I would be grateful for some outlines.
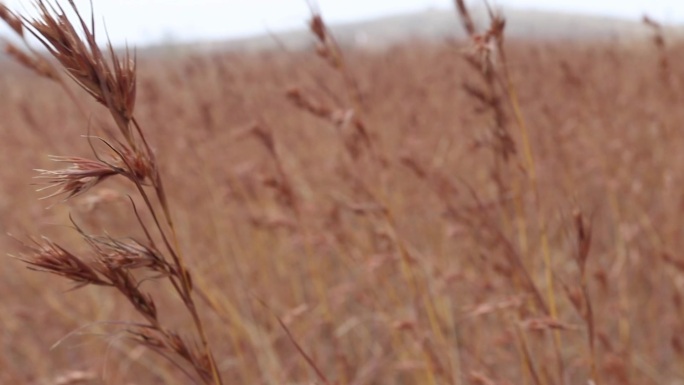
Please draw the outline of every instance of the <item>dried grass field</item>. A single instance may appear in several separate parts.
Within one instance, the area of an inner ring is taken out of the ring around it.
[[[0,384],[178,384],[219,382],[211,374],[214,365],[224,384],[684,384],[684,68],[684,47],[669,39],[664,47],[648,43],[505,41],[505,57],[488,45],[481,52],[468,41],[407,43],[372,52],[346,48],[339,51],[314,24],[313,31],[324,42],[318,52],[138,54],[135,114],[162,175],[178,246],[192,279],[174,278],[183,291],[187,283],[213,356],[213,364],[203,350],[186,298],[181,300],[168,283],[181,269],[164,272],[136,254],[126,255],[96,236],[146,243],[142,224],[154,222],[136,188],[139,174],[119,179],[112,177],[62,203],[63,196],[39,200],[55,190],[35,192],[44,181],[33,170],[61,168],[48,155],[91,157],[109,151],[98,138],[118,129],[108,110],[69,82],[75,100],[60,85],[8,60],[0,63],[0,212],[1,250],[74,280],[74,265],[32,257],[31,236],[41,245],[40,233],[88,263],[109,268],[97,272],[113,285],[78,281],[27,269],[26,263],[7,257],[0,272]],[[136,285],[121,296],[113,271]],[[101,262],[115,254],[126,262]],[[138,288],[146,295],[133,304]]]

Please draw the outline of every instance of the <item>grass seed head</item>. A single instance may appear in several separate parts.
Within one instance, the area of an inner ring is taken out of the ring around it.
[[[112,176],[120,173],[120,171],[103,162],[79,157],[61,156],[52,156],[53,161],[65,163],[71,163],[71,166],[65,169],[55,170],[36,169],[40,173],[36,178],[45,180],[47,185],[37,191],[42,191],[47,189],[58,188],[53,193],[41,199],[46,199],[60,195],[65,194],[67,199],[83,194],[104,180]]]

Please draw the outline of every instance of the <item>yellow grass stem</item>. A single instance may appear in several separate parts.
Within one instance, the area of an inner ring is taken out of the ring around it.
[[[515,120],[519,128],[521,137],[525,167],[534,196],[536,215],[541,237],[540,241],[545,271],[545,276],[550,315],[554,320],[558,320],[558,312],[555,294],[552,262],[548,239],[547,225],[543,215],[540,200],[540,193],[537,179],[537,175],[533,152],[528,129],[520,107],[518,96],[509,71],[503,44],[500,44],[499,48],[501,56],[504,78],[509,101],[513,109]],[[558,362],[559,380],[563,383],[563,375],[564,367],[560,351],[562,344],[560,332],[554,329],[554,344]]]

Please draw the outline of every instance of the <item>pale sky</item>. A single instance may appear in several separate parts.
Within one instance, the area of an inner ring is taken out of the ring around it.
[[[285,30],[304,26],[309,14],[306,0],[93,0],[97,20],[105,22],[112,41],[116,46],[126,42],[137,46],[171,40],[181,42],[237,37]],[[489,0],[492,5],[509,6],[527,9],[547,10],[604,15],[638,20],[645,14],[665,23],[684,23],[684,0]],[[325,19],[330,23],[343,22],[430,9],[453,9],[453,0],[316,0]],[[32,0],[0,0],[12,9],[31,10]],[[81,9],[89,10],[90,0],[74,0]],[[468,4],[481,4],[481,1],[470,0]],[[2,26],[0,34],[7,33],[6,29]]]

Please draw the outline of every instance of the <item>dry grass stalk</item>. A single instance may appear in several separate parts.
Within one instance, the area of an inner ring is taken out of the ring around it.
[[[54,67],[44,58],[40,56],[31,56],[23,51],[13,44],[7,42],[5,52],[15,60],[24,66],[33,70],[39,75],[54,81],[58,81],[59,77],[56,73]]]
[[[489,27],[483,34],[478,34],[468,8],[463,0],[455,0],[456,7],[462,23],[471,41],[472,48],[466,59],[479,74],[485,85],[484,89],[471,85],[464,85],[464,89],[474,98],[483,103],[492,114],[494,123],[492,129],[494,139],[490,146],[494,155],[493,179],[498,189],[500,202],[511,191],[515,198],[513,207],[505,209],[506,223],[518,223],[518,242],[521,254],[530,253],[528,222],[523,192],[529,188],[532,193],[532,208],[535,212],[535,221],[540,230],[539,244],[543,260],[546,289],[546,301],[548,305],[540,309],[553,319],[557,319],[559,314],[554,289],[554,283],[546,220],[541,211],[540,191],[537,179],[537,172],[527,125],[521,111],[517,94],[511,78],[504,42],[506,21],[500,13],[496,12],[485,2],[489,18]],[[509,104],[519,130],[522,151],[520,160],[514,159],[518,149],[508,127],[504,103]],[[556,330],[553,334],[553,345],[557,360],[558,380],[563,385],[565,365],[560,351],[562,343],[560,335]],[[525,272],[527,287],[536,288],[533,277],[518,260],[517,264]],[[519,169],[523,171],[522,177],[517,175]],[[540,303],[542,297],[536,297]],[[539,290],[533,290],[537,295]]]
[[[573,302],[576,309],[583,318],[587,328],[588,344],[590,356],[590,361],[592,380],[595,384],[601,384],[598,371],[598,361],[596,345],[596,329],[594,311],[588,287],[587,271],[586,267],[592,242],[592,231],[591,224],[588,223],[581,211],[576,211],[574,215],[575,230],[577,246],[577,254],[575,259],[580,273],[580,286],[582,297],[582,307],[580,307],[579,302],[576,298]]]
[[[24,37],[23,21],[9,9],[4,4],[0,3],[0,18],[20,37]]]
[[[653,31],[652,41],[658,52],[658,61],[661,79],[664,85],[671,86],[672,76],[670,61],[668,55],[664,30],[662,25],[653,19],[646,15],[644,15],[642,19],[643,24]]]
[[[90,248],[89,256],[77,256],[47,238],[28,247],[32,253],[18,257],[34,269],[55,274],[74,281],[78,287],[93,285],[113,287],[128,301],[146,322],[139,325],[131,323],[128,329],[135,341],[156,350],[165,356],[169,353],[187,364],[204,384],[222,384],[221,377],[209,347],[209,343],[193,297],[193,284],[180,251],[170,209],[154,154],[148,145],[143,132],[134,117],[136,94],[136,63],[127,50],[121,58],[109,44],[108,60],[95,39],[93,20],[87,25],[73,2],[69,3],[78,20],[78,25],[73,25],[62,7],[40,0],[35,5],[40,15],[34,20],[23,18],[21,28],[17,23],[17,18],[3,6],[0,15],[23,39],[23,30],[27,30],[38,39],[74,81],[95,100],[106,107],[118,128],[121,139],[96,139],[108,148],[109,154],[106,159],[92,146],[96,160],[73,156],[53,157],[55,161],[71,164],[69,168],[61,170],[39,170],[40,178],[47,179],[47,188],[57,189],[50,197],[64,194],[66,200],[85,193],[108,178],[120,176],[133,184],[144,202],[144,208],[153,218],[154,226],[163,244],[161,248],[140,216],[137,207],[133,206],[134,213],[147,238],[144,242],[88,234],[75,223],[75,227]],[[137,270],[151,272],[155,278],[165,278],[182,302],[194,324],[199,346],[191,348],[176,332],[165,329],[159,317],[154,299],[140,289],[142,282],[133,273]],[[38,64],[47,60],[33,61],[10,45],[9,49],[20,63],[45,76],[52,75]],[[162,211],[153,204],[153,196],[157,201]],[[148,184],[153,190],[153,195],[147,191]]]
[[[505,164],[517,153],[517,146],[510,132],[507,115],[504,108],[506,102],[505,91],[500,88],[502,81],[496,69],[496,56],[503,43],[503,32],[505,25],[504,19],[496,15],[490,10],[491,24],[488,30],[482,34],[478,34],[473,20],[465,3],[461,0],[455,0],[456,6],[462,23],[471,41],[471,48],[467,51],[465,56],[466,60],[480,76],[485,88],[469,83],[463,83],[463,87],[470,95],[484,104],[493,115],[492,141],[491,145],[495,155],[500,157]],[[500,169],[497,173],[503,172]]]
[[[379,152],[377,140],[369,130],[364,118],[363,101],[359,87],[345,60],[340,47],[334,36],[330,31],[319,11],[310,3],[311,18],[309,22],[309,29],[317,40],[317,46],[316,53],[334,70],[342,77],[345,89],[348,106],[340,107],[334,109],[305,95],[300,89],[292,88],[287,93],[287,97],[297,106],[315,115],[331,121],[342,133],[347,150],[353,159],[358,159],[364,151],[368,151],[375,160],[381,163],[386,162]],[[352,132],[350,134],[346,133],[349,128]]]
[[[442,347],[446,345],[446,339],[441,330],[441,323],[427,277],[420,272],[419,262],[411,251],[411,246],[402,239],[395,219],[384,197],[383,187],[378,187],[382,182],[389,163],[381,148],[381,143],[368,131],[363,115],[363,102],[357,85],[349,70],[338,45],[319,13],[311,6],[312,15],[309,27],[318,42],[317,54],[325,60],[328,65],[341,75],[346,91],[346,99],[351,107],[347,107],[335,109],[306,95],[298,88],[291,89],[287,96],[297,106],[315,116],[326,119],[337,126],[343,134],[342,141],[351,161],[343,164],[341,177],[350,182],[354,199],[367,203],[360,204],[347,202],[338,204],[360,215],[366,216],[374,228],[390,245],[396,255],[405,284],[410,288],[413,306],[427,324],[430,330],[436,334],[436,345]],[[430,378],[449,378],[452,368],[446,369],[437,357],[433,345],[420,342],[423,357],[427,364],[424,370],[425,375]],[[345,134],[344,129],[351,124],[352,134]],[[364,153],[368,155],[368,163],[362,163]]]

